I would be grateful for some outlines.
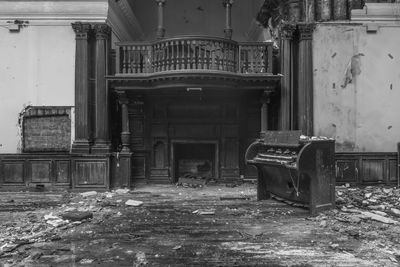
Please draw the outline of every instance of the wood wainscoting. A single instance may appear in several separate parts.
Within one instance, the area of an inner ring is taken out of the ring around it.
[[[354,184],[398,184],[398,154],[394,152],[393,153],[375,152],[365,152],[361,153],[335,153],[336,169],[336,183],[339,184],[347,183]]]
[[[110,184],[110,155],[77,155],[66,153],[23,153],[21,154],[0,154],[0,189],[7,190],[21,189],[29,187],[46,187],[71,189],[108,189]]]

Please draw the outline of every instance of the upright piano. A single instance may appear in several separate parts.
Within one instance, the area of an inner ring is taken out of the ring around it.
[[[330,209],[335,207],[335,172],[334,149],[335,140],[326,138],[301,136],[301,131],[267,131],[262,137],[251,144],[246,151],[245,159],[247,164],[254,165],[258,171],[257,196],[258,200],[268,199],[272,194],[291,201],[305,205],[309,208],[311,215],[315,215],[319,212],[325,210]]]

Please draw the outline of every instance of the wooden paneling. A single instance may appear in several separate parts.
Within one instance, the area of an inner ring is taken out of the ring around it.
[[[112,176],[111,185],[113,187],[130,187],[131,173],[131,163],[132,153],[113,153],[112,160],[112,173],[111,178]]]
[[[4,183],[23,183],[24,181],[24,173],[25,175],[24,166],[24,161],[6,162],[2,161],[2,170],[3,170],[2,174]]]
[[[36,183],[50,183],[52,163],[51,161],[31,161],[30,164],[30,170],[29,168],[30,178],[31,182]]]
[[[385,176],[385,161],[383,160],[369,159],[366,159],[362,160],[362,181],[365,182],[381,182],[384,180]]]
[[[214,125],[209,125],[201,124],[203,125],[189,124],[182,124],[178,125],[174,125],[173,130],[173,136],[175,137],[190,138],[211,138],[216,136],[216,126]]]
[[[393,159],[389,159],[388,162],[389,166],[388,169],[389,173],[388,174],[388,178],[389,182],[396,182],[397,184],[397,160]]]
[[[70,162],[68,161],[56,161],[56,182],[59,183],[70,183],[70,176],[71,178],[70,169]]]
[[[348,160],[337,160],[336,163],[336,181],[339,182],[357,182],[358,178],[358,160],[350,159],[346,159]]]
[[[340,184],[346,182],[358,184],[381,183],[389,184],[393,183],[397,183],[397,170],[396,165],[397,157],[397,153],[378,153],[336,153],[335,157],[336,159],[336,182]]]
[[[107,168],[108,170],[107,162],[101,161],[99,162],[87,160],[88,161],[75,161],[74,172],[75,187],[86,186],[105,186],[107,178]]]
[[[132,184],[136,182],[142,181],[146,179],[146,155],[142,154],[134,154],[132,158],[132,181],[131,179]]]

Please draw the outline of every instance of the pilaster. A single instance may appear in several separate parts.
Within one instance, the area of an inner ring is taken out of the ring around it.
[[[111,145],[109,138],[109,113],[108,111],[109,101],[107,84],[105,76],[108,74],[108,54],[110,50],[109,46],[109,42],[111,30],[107,24],[103,23],[100,23],[93,26],[96,38],[95,81],[95,142],[91,152],[96,153],[109,153]]]
[[[291,127],[291,122],[293,118],[293,112],[294,112],[292,103],[293,99],[294,92],[293,79],[293,37],[296,27],[294,24],[284,24],[281,29],[281,65],[280,67],[282,76],[281,85],[280,117],[280,126],[281,130],[289,130]]]
[[[312,38],[315,24],[309,24],[305,23],[298,25],[299,37],[299,58],[298,87],[298,121],[299,129],[302,130],[303,134],[311,136],[313,133],[313,68],[312,59]]]
[[[76,35],[76,45],[75,68],[75,139],[72,145],[71,153],[90,153],[89,134],[90,131],[89,126],[89,74],[89,36],[91,29],[91,25],[87,23],[72,23],[72,27]]]

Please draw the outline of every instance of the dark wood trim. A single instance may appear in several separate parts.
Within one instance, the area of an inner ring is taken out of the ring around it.
[[[292,24],[284,24],[282,27],[282,35],[280,48],[281,56],[281,64],[280,68],[282,76],[280,95],[281,99],[280,104],[280,130],[290,130],[292,123],[291,123],[293,111],[292,101],[293,91],[293,70],[294,72],[293,63],[293,59],[294,55],[293,48],[293,36],[296,29],[296,26]]]
[[[89,140],[90,128],[89,117],[90,113],[89,108],[89,36],[92,26],[88,23],[72,23],[72,27],[75,32],[76,36],[75,72],[75,140],[72,146],[72,153],[89,153],[90,149]]]
[[[152,74],[145,74],[132,76],[130,75],[124,75],[108,76],[107,78],[113,88],[120,90],[148,90],[174,88],[183,88],[198,87],[204,89],[226,89],[235,90],[239,89],[254,90],[274,91],[279,88],[281,77],[280,75],[254,74],[240,74],[218,71],[190,71],[186,72],[178,71],[168,71]]]
[[[398,155],[394,152],[347,152],[335,153],[336,171],[336,182],[339,184],[345,183],[356,184],[398,184],[398,173],[399,171],[397,167]]]
[[[312,53],[313,55],[312,44],[312,35],[316,24],[303,23],[305,24],[298,24],[299,38],[299,52],[298,85],[298,116],[299,128],[305,135],[312,136],[313,134],[313,66],[312,59],[313,61]]]
[[[108,53],[110,52],[109,41],[111,32],[111,28],[105,23],[93,24],[96,39],[96,47],[95,70],[95,143],[92,149],[92,153],[106,153],[110,152],[111,143],[109,139],[108,114],[109,99],[108,95],[106,78],[108,67],[107,69],[108,61]]]

